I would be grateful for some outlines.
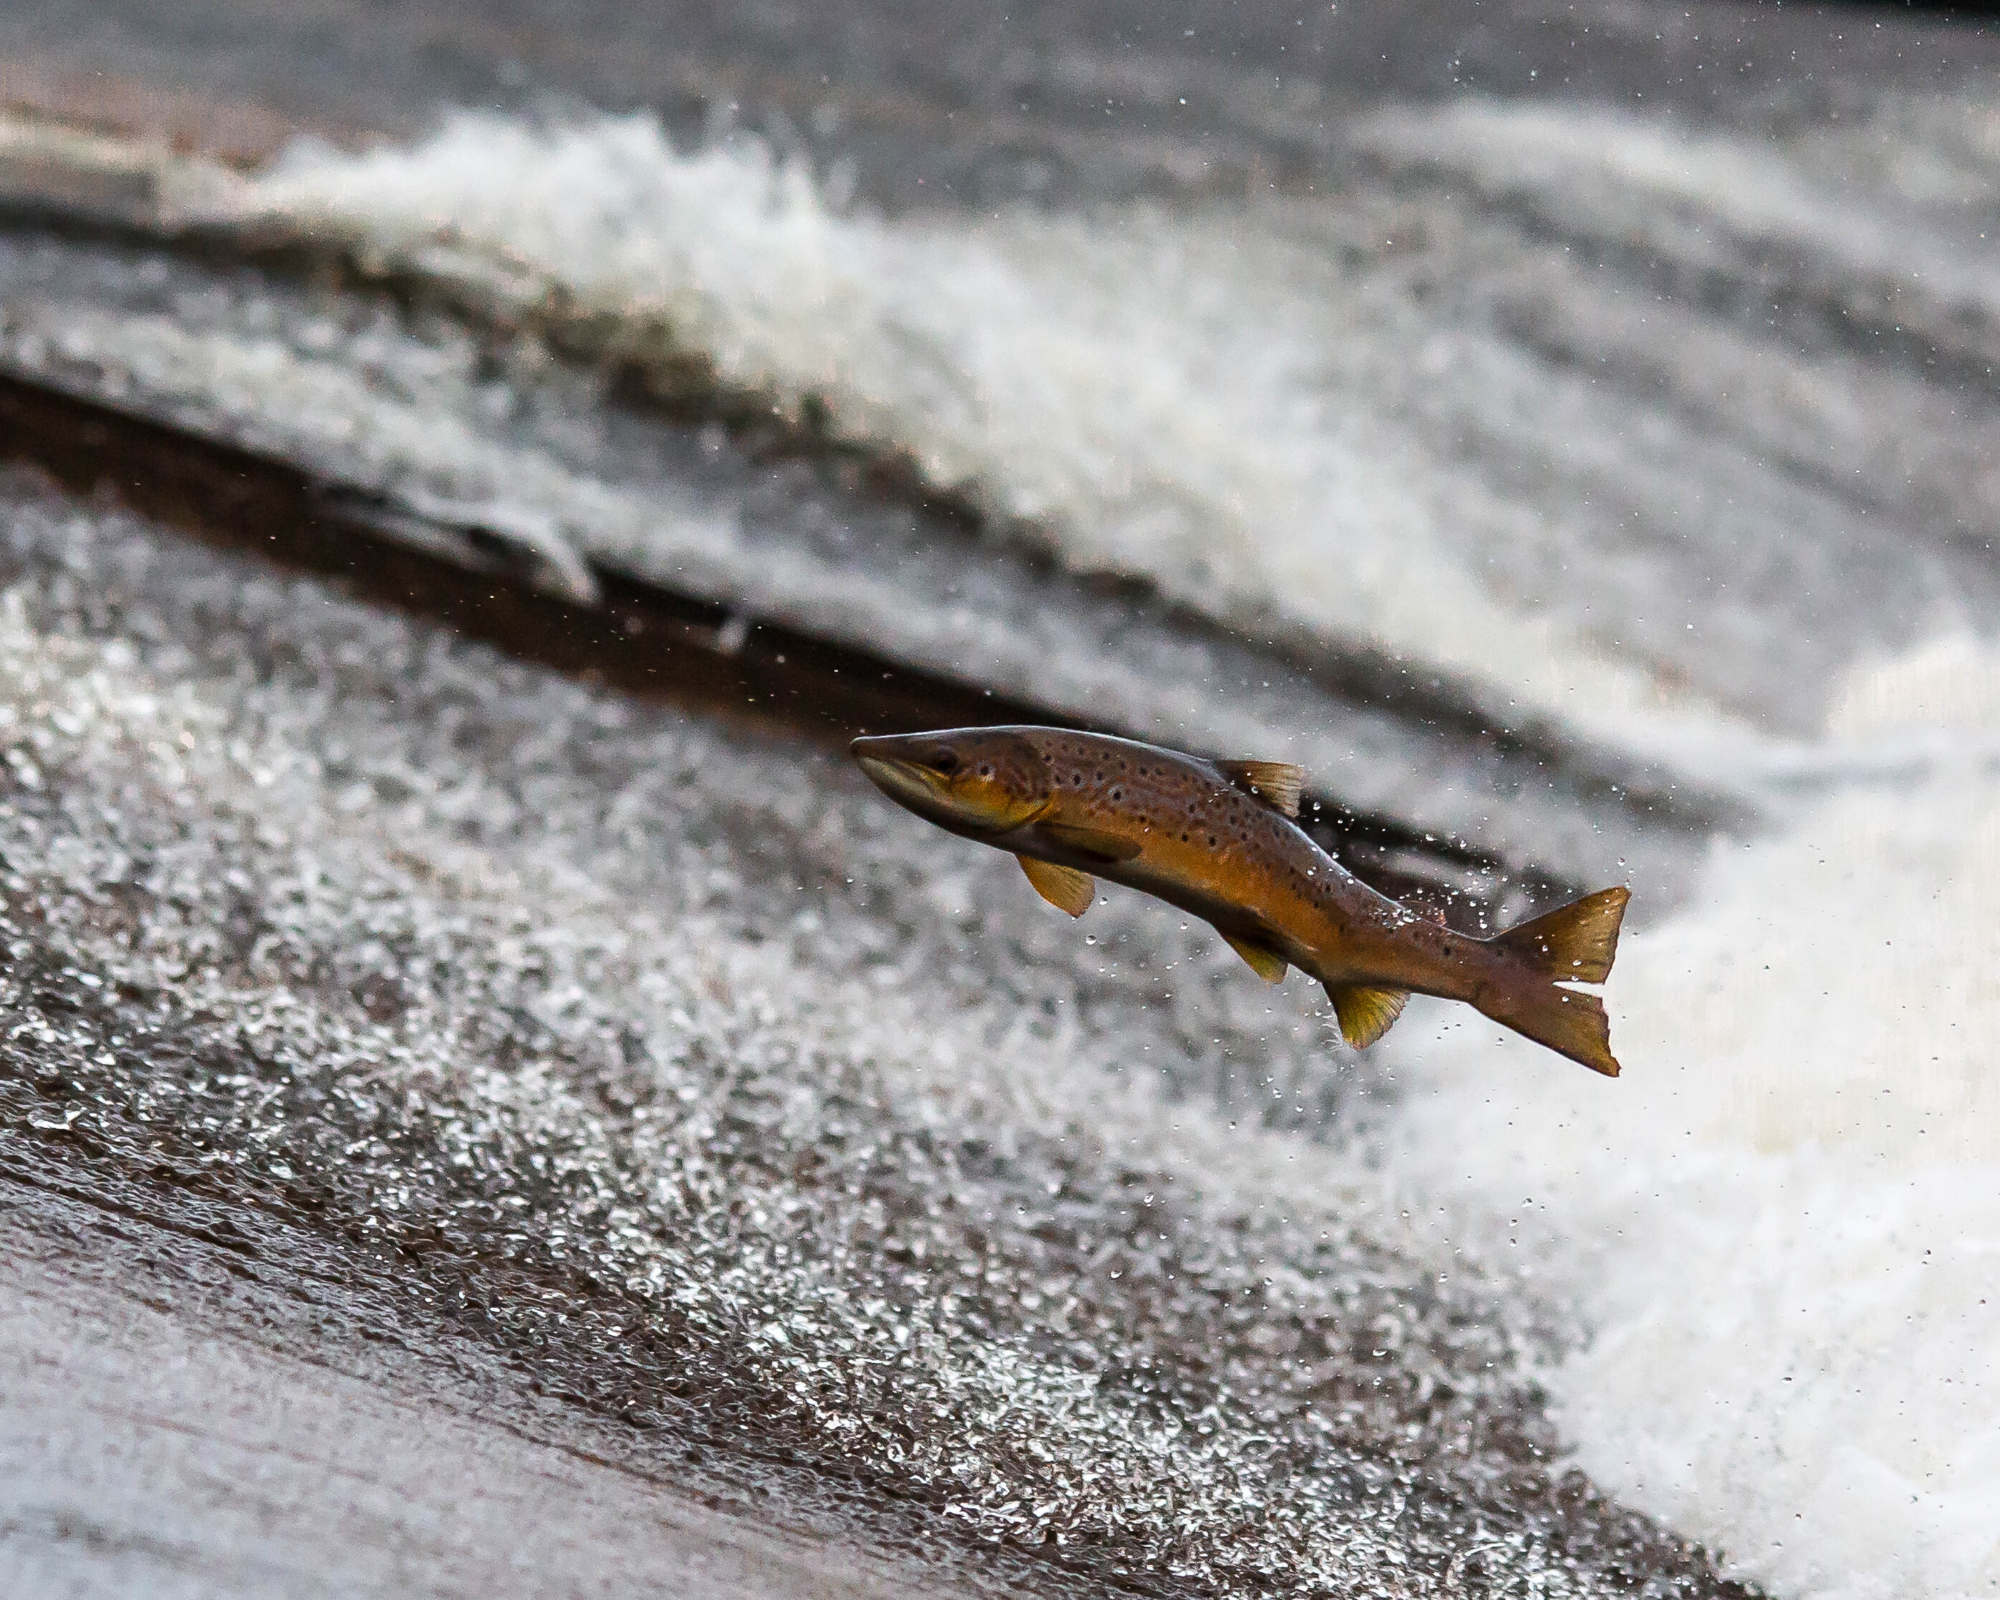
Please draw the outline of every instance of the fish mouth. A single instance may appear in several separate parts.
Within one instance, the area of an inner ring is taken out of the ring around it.
[[[933,822],[950,825],[962,822],[942,774],[932,770],[924,762],[915,758],[914,741],[906,737],[890,735],[858,738],[850,745],[850,752],[868,779],[893,801]]]
[[[935,780],[920,766],[908,760],[886,755],[865,753],[857,749],[854,753],[855,760],[867,777],[890,798],[914,809],[936,810],[941,799]]]

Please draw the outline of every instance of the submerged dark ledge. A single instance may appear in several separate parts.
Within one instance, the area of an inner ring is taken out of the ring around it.
[[[533,546],[506,530],[454,521],[394,503],[377,492],[327,480],[293,463],[13,374],[0,373],[0,454],[36,466],[76,493],[112,492],[131,507],[218,546],[254,553],[282,566],[334,580],[354,595],[429,617],[527,660],[629,692],[774,724],[827,744],[862,733],[1013,722],[1079,726],[1109,733],[1125,732],[800,630],[622,571],[584,555]],[[1474,931],[1490,924],[1509,892],[1539,906],[1581,891],[1581,886],[1543,869],[1354,809],[1324,791],[1308,793],[1300,807],[1303,824],[1361,878],[1386,893],[1431,907]]]

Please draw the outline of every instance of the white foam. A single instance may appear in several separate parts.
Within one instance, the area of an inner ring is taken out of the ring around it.
[[[1968,631],[1954,631],[1901,658],[1856,675],[1834,707],[1829,720],[1829,731],[1838,738],[1858,740],[1922,731],[1944,733],[1961,752],[2000,730],[2000,674],[1992,645]]]
[[[293,225],[350,235],[394,261],[484,257],[510,292],[531,299],[551,285],[627,318],[666,318],[682,344],[709,353],[727,379],[794,402],[819,394],[849,434],[911,448],[933,482],[964,486],[1003,514],[1039,525],[1077,568],[1143,574],[1175,597],[1232,622],[1382,650],[1470,685],[1501,724],[1551,716],[1629,749],[1679,749],[1741,730],[1729,714],[1506,589],[1491,552],[1547,539],[1539,514],[1422,444],[1387,416],[1369,372],[1419,340],[1406,328],[1385,343],[1382,326],[1410,316],[1405,303],[1346,284],[1322,237],[1299,241],[1229,213],[1171,215],[1143,205],[1084,218],[1010,212],[987,218],[881,218],[832,207],[806,172],[745,141],[683,155],[648,117],[609,119],[544,130],[489,115],[459,114],[425,144],[352,156],[301,148],[255,184],[253,207]]]
[[[1580,1464],[1605,1486],[1725,1552],[1732,1564],[1780,1594],[1845,1600],[2000,1593],[2000,1010],[2000,777],[1972,754],[1908,789],[1861,786],[1832,797],[1783,838],[1718,852],[1704,899],[1670,926],[1629,936],[1609,993],[1624,1078],[1610,1085],[1475,1022],[1443,1021],[1416,1074],[1420,1088],[1391,1138],[1402,1180],[1437,1203],[1440,1230],[1572,1303],[1588,1342],[1547,1378]],[[1954,637],[1852,684],[1836,718],[1844,738],[1902,737],[1911,724],[1992,728],[2000,653]]]

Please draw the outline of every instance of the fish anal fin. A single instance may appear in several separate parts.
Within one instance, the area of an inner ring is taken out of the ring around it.
[[[1038,831],[1052,843],[1070,852],[1112,863],[1130,860],[1139,855],[1142,847],[1139,842],[1108,831],[1085,826],[1055,822],[1043,822],[1036,825]]]
[[[1095,880],[1089,875],[1078,870],[1026,856],[1017,856],[1018,860],[1029,882],[1046,901],[1074,917],[1080,917],[1092,905],[1095,895]]]
[[[1326,991],[1334,1006],[1343,1036],[1355,1049],[1365,1049],[1379,1040],[1400,1016],[1410,996],[1408,992],[1363,986],[1327,984]]]
[[[1283,981],[1288,969],[1288,962],[1275,952],[1260,944],[1224,932],[1222,936],[1234,951],[1266,982],[1275,984]]]
[[[1280,762],[1244,760],[1240,761],[1218,761],[1213,764],[1228,782],[1288,817],[1297,817],[1305,774],[1298,766]]]

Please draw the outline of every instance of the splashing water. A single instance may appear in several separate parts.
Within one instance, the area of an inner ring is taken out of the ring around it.
[[[1422,1087],[1391,1137],[1395,1164],[1422,1194],[1447,1197],[1452,1222],[1499,1271],[1510,1261],[1571,1304],[1590,1341],[1547,1374],[1561,1421],[1593,1476],[1679,1527],[1697,1530],[1775,1592],[1843,1600],[1993,1594],[2000,1577],[2000,1127],[2000,651],[1957,636],[1859,677],[1840,700],[1832,732],[1854,762],[1874,742],[1903,753],[1889,781],[1860,781],[1816,805],[1781,838],[1718,849],[1699,903],[1667,926],[1629,936],[1609,991],[1625,1078],[1603,1093],[1502,1040],[1444,1024],[1421,1049],[1404,1044]],[[1914,738],[1942,734],[1920,778],[1907,776]]]

